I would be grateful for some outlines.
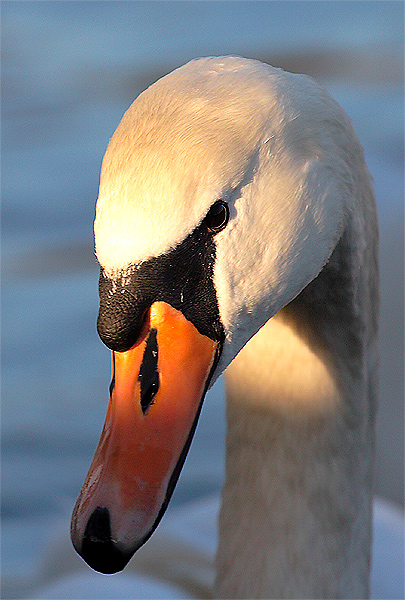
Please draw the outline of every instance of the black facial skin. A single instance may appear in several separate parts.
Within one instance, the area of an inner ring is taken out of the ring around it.
[[[98,332],[102,340],[110,349],[121,352],[128,350],[134,345],[140,335],[145,316],[150,306],[157,301],[163,301],[180,311],[197,328],[199,332],[215,341],[222,341],[223,329],[220,319],[216,295],[212,279],[215,256],[214,234],[226,226],[228,218],[227,205],[220,200],[212,206],[205,219],[185,240],[172,250],[158,257],[149,259],[134,267],[123,283],[120,277],[112,281],[101,268],[99,284],[100,307],[97,325]]]

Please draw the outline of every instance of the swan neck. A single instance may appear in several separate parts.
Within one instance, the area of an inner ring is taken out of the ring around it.
[[[297,298],[274,317],[249,341],[226,371],[227,407],[227,438],[226,475],[219,524],[218,570],[216,593],[221,598],[368,598],[369,589],[370,541],[375,374],[377,361],[375,315],[358,303],[370,303],[375,284],[375,273],[364,273],[364,281],[355,281],[350,263],[354,259],[347,251],[347,240],[342,240],[324,271]],[[339,278],[338,273],[350,273]]]

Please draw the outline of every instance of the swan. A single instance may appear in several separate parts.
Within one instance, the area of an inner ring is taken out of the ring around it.
[[[366,598],[369,594],[373,454],[378,372],[378,238],[375,200],[362,149],[347,115],[324,89],[307,76],[292,74],[259,62],[237,57],[195,59],[154,83],[132,103],[111,139],[103,159],[94,230],[97,257],[100,264],[98,333],[112,352],[112,378],[107,416],[96,452],[73,512],[70,532],[75,549],[91,567],[106,574],[122,570],[136,550],[148,540],[164,513],[185,460],[206,390],[225,372],[227,404],[226,474],[220,511],[215,592],[218,598]]]

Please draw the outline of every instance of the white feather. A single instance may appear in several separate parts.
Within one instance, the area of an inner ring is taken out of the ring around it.
[[[181,242],[203,219],[211,205],[220,198],[229,202],[230,218],[227,227],[217,235],[214,281],[226,341],[212,381],[233,361],[227,372],[228,407],[227,474],[220,519],[217,596],[238,598],[367,597],[369,583],[372,447],[377,371],[377,235],[375,201],[361,147],[348,117],[326,91],[307,76],[289,74],[259,62],[232,57],[193,60],[148,88],[130,107],[110,142],[103,163],[95,226],[96,252],[101,265],[112,278],[148,258],[161,255]]]

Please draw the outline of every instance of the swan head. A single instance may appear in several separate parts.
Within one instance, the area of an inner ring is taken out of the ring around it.
[[[251,337],[318,275],[341,235],[348,214],[352,211],[354,183],[347,149],[358,143],[346,115],[324,90],[308,77],[293,75],[255,61],[234,57],[196,59],[157,81],[136,99],[124,116],[110,142],[103,161],[95,224],[96,253],[101,267],[98,330],[103,341],[113,352],[113,376],[109,409],[100,442],[72,517],[72,539],[77,550],[95,569],[110,573],[122,569],[135,550],[150,536],[166,508],[185,457],[206,389],[215,381]]]

